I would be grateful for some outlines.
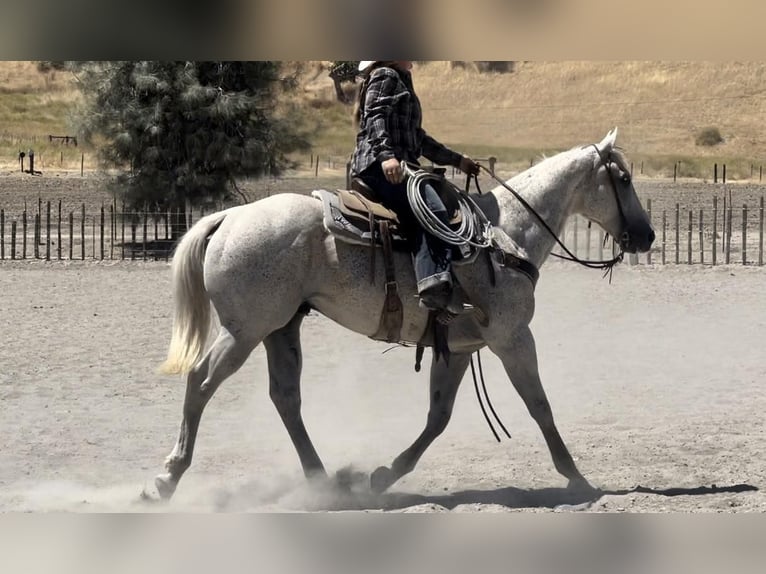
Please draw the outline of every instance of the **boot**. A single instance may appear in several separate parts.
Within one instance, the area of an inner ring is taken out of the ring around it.
[[[447,283],[443,283],[426,289],[419,293],[420,301],[420,306],[437,311],[445,311],[452,315],[457,315],[473,311],[473,306],[463,301],[461,296]]]

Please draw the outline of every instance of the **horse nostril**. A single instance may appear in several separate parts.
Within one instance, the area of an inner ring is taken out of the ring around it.
[[[621,243],[624,245],[628,245],[630,240],[630,236],[628,232],[626,231],[621,234]]]
[[[654,230],[650,230],[648,238],[650,244],[653,243],[656,237]]]

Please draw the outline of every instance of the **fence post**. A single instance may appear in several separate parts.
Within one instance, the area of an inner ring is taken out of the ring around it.
[[[763,265],[763,256],[764,234],[764,196],[762,195],[760,199],[759,220],[759,248],[758,265],[761,266]]]
[[[692,265],[692,244],[693,222],[693,211],[689,208],[688,217],[688,241],[687,252],[688,250],[687,259],[687,264]]]
[[[728,264],[730,263],[731,235],[732,211],[731,201],[729,200],[725,215],[726,221],[726,230],[724,247],[725,251],[725,263]]]
[[[147,212],[145,206],[145,210],[143,214],[143,224],[142,229],[143,233],[142,238],[142,244],[143,260],[146,261],[147,259]]]
[[[16,234],[17,224],[15,220],[13,220],[11,226],[11,259],[14,260],[16,259]]]
[[[704,264],[705,262],[704,234],[702,225],[703,221],[703,211],[700,207],[700,263]]]
[[[105,207],[102,201],[100,213],[100,260],[104,260],[105,236]]]
[[[131,242],[130,257],[131,261],[135,260],[135,254],[136,232],[136,222],[132,212],[131,214]]]
[[[61,233],[62,217],[62,203],[59,199],[58,206],[58,212],[57,235],[57,256],[58,260],[62,259],[61,237],[62,237]]]
[[[22,231],[23,235],[22,240],[22,259],[26,259],[27,241],[27,226],[28,228],[27,219],[27,212],[25,207],[22,216]]]
[[[46,205],[46,261],[50,261],[51,234],[51,202],[47,200]]]
[[[726,252],[726,193],[724,191],[723,198],[723,212],[721,212],[721,252],[724,253]]]
[[[716,163],[714,163],[714,183],[718,184],[718,164]]]
[[[747,259],[746,255],[747,249],[747,221],[748,209],[746,204],[743,204],[742,217],[742,264],[745,265],[747,264]]]
[[[117,200],[114,200],[109,209],[110,209],[110,260],[114,260],[114,254],[115,232],[116,212],[114,206],[114,202]]]
[[[85,224],[86,226],[85,219],[85,207],[84,202],[81,207],[81,220],[80,224],[81,238],[81,260],[85,261]]]
[[[679,265],[680,249],[680,205],[676,202],[675,223],[675,263]]]
[[[586,226],[586,259],[590,259],[591,247],[591,222],[589,221]]]
[[[652,205],[651,198],[647,198],[647,213],[649,218],[650,226],[652,223]],[[650,265],[652,264],[652,252],[651,245],[647,253],[647,264]]]
[[[125,214],[126,216],[125,208],[125,204],[123,200],[122,205],[122,211],[120,219],[121,219],[121,260],[125,260]]]
[[[73,260],[73,248],[74,226],[74,220],[73,211],[70,210],[69,215],[69,261]]]
[[[733,202],[731,192],[729,189],[728,213],[727,236],[727,263],[730,263],[731,243],[732,236],[733,230]]]
[[[722,164],[722,183],[725,184],[726,182],[726,163]]]
[[[5,213],[3,209],[0,209],[0,260],[4,260],[5,256],[5,238],[4,234],[5,226]]]
[[[716,252],[717,246],[717,196],[713,196],[713,217],[712,250],[712,265],[715,266],[717,256]]]
[[[667,224],[666,211],[667,210],[663,209],[662,214],[662,230],[661,253],[661,261],[662,265],[666,265],[666,236]]]
[[[39,258],[39,249],[40,227],[40,215],[38,212],[35,216],[34,239],[34,247],[33,251],[35,259]]]

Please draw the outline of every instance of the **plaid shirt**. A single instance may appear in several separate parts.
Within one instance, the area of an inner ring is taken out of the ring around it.
[[[355,148],[352,158],[351,171],[355,177],[377,161],[382,162],[392,158],[417,163],[421,155],[437,164],[458,166],[462,156],[436,141],[421,128],[422,112],[420,102],[414,91],[410,71],[398,71],[388,67],[381,67],[372,71],[361,88],[366,91]]]

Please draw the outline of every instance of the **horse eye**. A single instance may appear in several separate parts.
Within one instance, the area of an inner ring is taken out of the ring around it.
[[[627,184],[630,183],[631,179],[629,174],[628,173],[624,173],[621,178],[623,182]]]

